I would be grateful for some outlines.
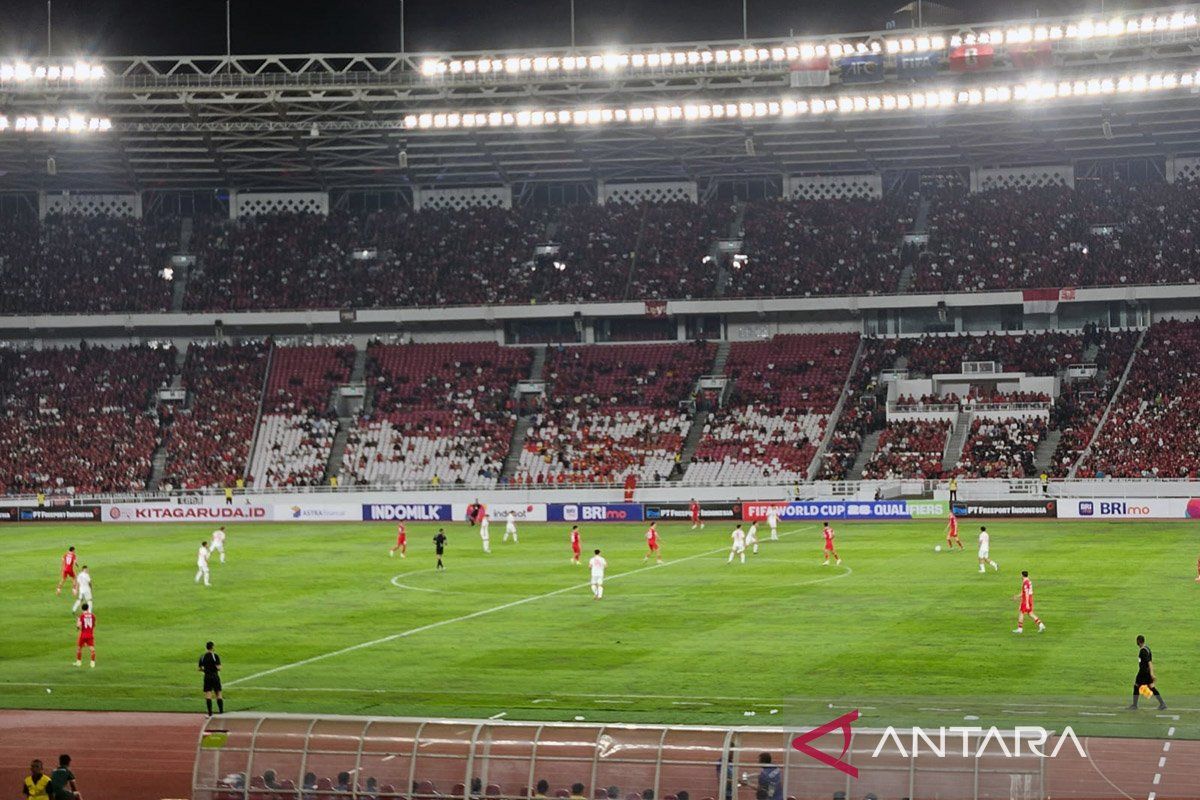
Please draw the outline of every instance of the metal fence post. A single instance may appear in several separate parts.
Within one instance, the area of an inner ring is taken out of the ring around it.
[[[415,786],[416,764],[419,748],[421,735],[428,722],[423,720],[419,725],[413,737],[413,744],[412,753],[410,759],[410,770],[408,784],[401,794],[405,796],[411,796],[414,792]]]
[[[530,760],[529,771],[526,788],[526,794],[529,795],[535,785],[534,777],[536,772],[537,756],[538,746],[542,732],[545,726],[544,724],[539,724],[536,729],[533,740]]]
[[[483,728],[483,724],[481,723],[476,725],[472,732],[468,753],[463,784],[463,789],[462,800],[469,800],[473,776],[475,755],[475,750],[479,732]]]
[[[249,791],[253,767],[256,743],[258,734],[261,727],[266,720],[266,717],[260,717],[256,723],[252,732],[251,737],[249,751],[243,777],[242,798],[249,798]]]
[[[660,787],[663,752],[665,741],[667,734],[670,729],[668,726],[664,726],[661,734],[656,756],[654,782],[654,798],[662,798],[661,786]]]
[[[363,752],[367,736],[371,726],[374,722],[373,718],[366,721],[360,734],[353,775],[354,779],[352,785],[352,797],[357,798],[359,795],[359,779],[362,773],[361,769]]]

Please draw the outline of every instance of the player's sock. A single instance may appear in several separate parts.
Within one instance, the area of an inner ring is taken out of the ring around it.
[[[744,565],[746,556],[744,550],[740,555],[740,560]]]
[[[989,564],[993,567],[994,570],[998,571],[998,563],[994,561],[989,560]]]
[[[218,709],[218,713],[224,713],[224,707],[223,698],[217,698]]]
[[[603,586],[599,586],[598,588],[597,595],[598,599],[603,597]]]
[[[212,701],[211,699],[206,699],[207,713],[210,718],[213,714]]]
[[[979,571],[980,573],[984,573],[987,571],[982,563],[979,566]]]
[[[81,666],[81,659],[77,658],[75,662],[74,661],[74,666],[77,667]]]
[[[220,556],[220,563],[225,563],[225,553],[221,551]]]

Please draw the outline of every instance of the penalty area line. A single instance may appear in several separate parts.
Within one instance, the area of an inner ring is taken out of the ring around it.
[[[591,582],[584,582],[536,595],[529,596],[453,618],[438,621],[339,649],[261,671],[227,682],[225,686],[236,686],[264,677],[394,641],[450,625],[475,619],[589,587]],[[663,568],[726,552],[729,548],[722,547],[660,564],[649,565],[607,577],[609,581],[638,574],[650,570]],[[807,526],[782,533],[780,538],[812,529],[816,526]],[[830,578],[842,577],[851,573],[847,572]]]

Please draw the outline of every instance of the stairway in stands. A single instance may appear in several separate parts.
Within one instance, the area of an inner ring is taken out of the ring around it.
[[[668,480],[675,481],[681,480],[692,460],[704,433],[704,429],[712,415],[710,411],[698,411],[692,421],[681,448],[680,459],[671,472]],[[723,376],[732,344],[727,340],[722,340],[717,343],[717,349],[709,375]],[[729,380],[726,384],[719,400],[720,404],[724,404],[731,392],[733,381]]]
[[[942,464],[943,471],[949,471],[953,469],[961,458],[964,446],[968,438],[973,416],[969,412],[960,411],[957,416],[953,430],[948,439],[946,448],[943,455]]]
[[[1093,432],[1088,444],[1080,454],[1068,473],[1068,478],[1074,479],[1081,464],[1090,453],[1093,446],[1107,422],[1113,409],[1119,401],[1138,355],[1150,328],[1143,328],[1122,373],[1118,384]]]
[[[731,281],[731,276],[726,268],[725,261],[722,257],[718,242],[714,241],[709,253],[717,267],[716,283],[714,296],[719,298],[724,296]],[[747,205],[745,201],[738,200],[736,204],[736,212],[734,220],[730,224],[727,233],[729,239],[740,239],[743,235],[743,227]]]
[[[154,490],[161,484],[165,470],[167,458],[166,445],[166,431],[163,437],[153,454],[151,472],[146,483],[146,489]],[[176,358],[168,388],[175,390],[182,389],[182,372],[186,357],[186,348],[179,348],[176,353]],[[189,404],[191,398],[185,398],[185,402],[177,406],[181,408]]]
[[[847,480],[861,480],[866,466],[871,457],[876,451],[883,429],[869,432],[863,439],[862,446],[854,463],[847,476]]]
[[[322,483],[328,486],[333,478],[340,476],[340,471],[349,433],[354,423],[354,415],[338,416],[338,427],[330,451],[322,478]],[[364,385],[364,404],[361,413],[365,413],[368,409],[368,400],[370,392],[370,387],[365,385],[365,369],[367,354],[366,350],[362,348],[356,348],[354,364],[349,379],[349,385]],[[336,399],[337,387],[335,387],[335,407],[337,407]]]
[[[913,250],[901,249],[904,253],[904,262],[896,290],[900,293],[905,293],[909,291],[913,283],[917,256],[917,251]],[[930,208],[930,201],[922,196],[915,216],[912,234],[928,234],[927,224]]]
[[[1045,439],[1040,442],[1035,452],[1035,471],[1038,476],[1043,473],[1052,474],[1052,458],[1062,436],[1062,431],[1056,429],[1049,431]]]
[[[534,414],[525,414],[518,417],[513,430],[500,479],[501,483],[506,483],[514,477],[519,466],[520,459],[528,434],[533,422]],[[543,345],[535,348],[530,370],[529,381],[540,383],[544,381],[544,373],[548,350],[547,346]],[[514,402],[519,401],[518,390],[514,387]]]
[[[190,270],[187,266],[177,267],[173,279],[173,288],[171,308],[172,312],[178,312],[183,310]],[[185,216],[181,221],[178,253],[187,255],[190,251],[190,243],[193,232],[193,219]]]

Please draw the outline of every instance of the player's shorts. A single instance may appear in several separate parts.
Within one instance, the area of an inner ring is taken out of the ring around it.
[[[441,556],[444,555],[444,550],[440,548],[437,548],[435,552],[437,556]]]
[[[1020,609],[1021,613],[1033,613],[1033,601],[1026,602],[1022,601],[1020,605]]]
[[[827,552],[831,552],[835,549],[831,542],[826,542],[823,549]]]
[[[736,553],[740,553],[744,552],[745,548],[744,544],[734,544],[732,547],[732,552]]]
[[[649,550],[653,551],[657,551],[659,549],[659,545],[657,541],[652,542],[648,542],[648,546]]]
[[[604,574],[592,574],[591,579],[591,585],[602,585],[604,578]]]
[[[985,559],[989,557],[989,552],[988,548],[980,548],[978,554],[978,558]]]
[[[74,579],[76,576],[73,567],[69,568],[65,568],[62,570],[61,577],[64,578],[70,578]]]
[[[748,534],[746,540],[747,544],[754,543],[758,542],[757,533]]]
[[[402,535],[397,538],[397,546],[402,547],[406,545],[406,536]]]
[[[948,538],[952,539],[956,539],[960,537],[959,536],[957,532],[953,532],[948,533]]]
[[[94,633],[81,633],[78,638],[77,643],[77,647],[94,647]]]
[[[79,594],[78,599],[82,602],[91,603],[93,599],[91,590],[81,591]]]
[[[579,546],[572,546],[572,552],[578,557],[581,553],[581,547]]]
[[[212,551],[217,552],[224,552],[224,548],[223,544],[214,543],[211,548]]]
[[[203,692],[218,692],[222,691],[222,685],[220,677],[218,674],[211,674],[205,673],[203,681]]]

